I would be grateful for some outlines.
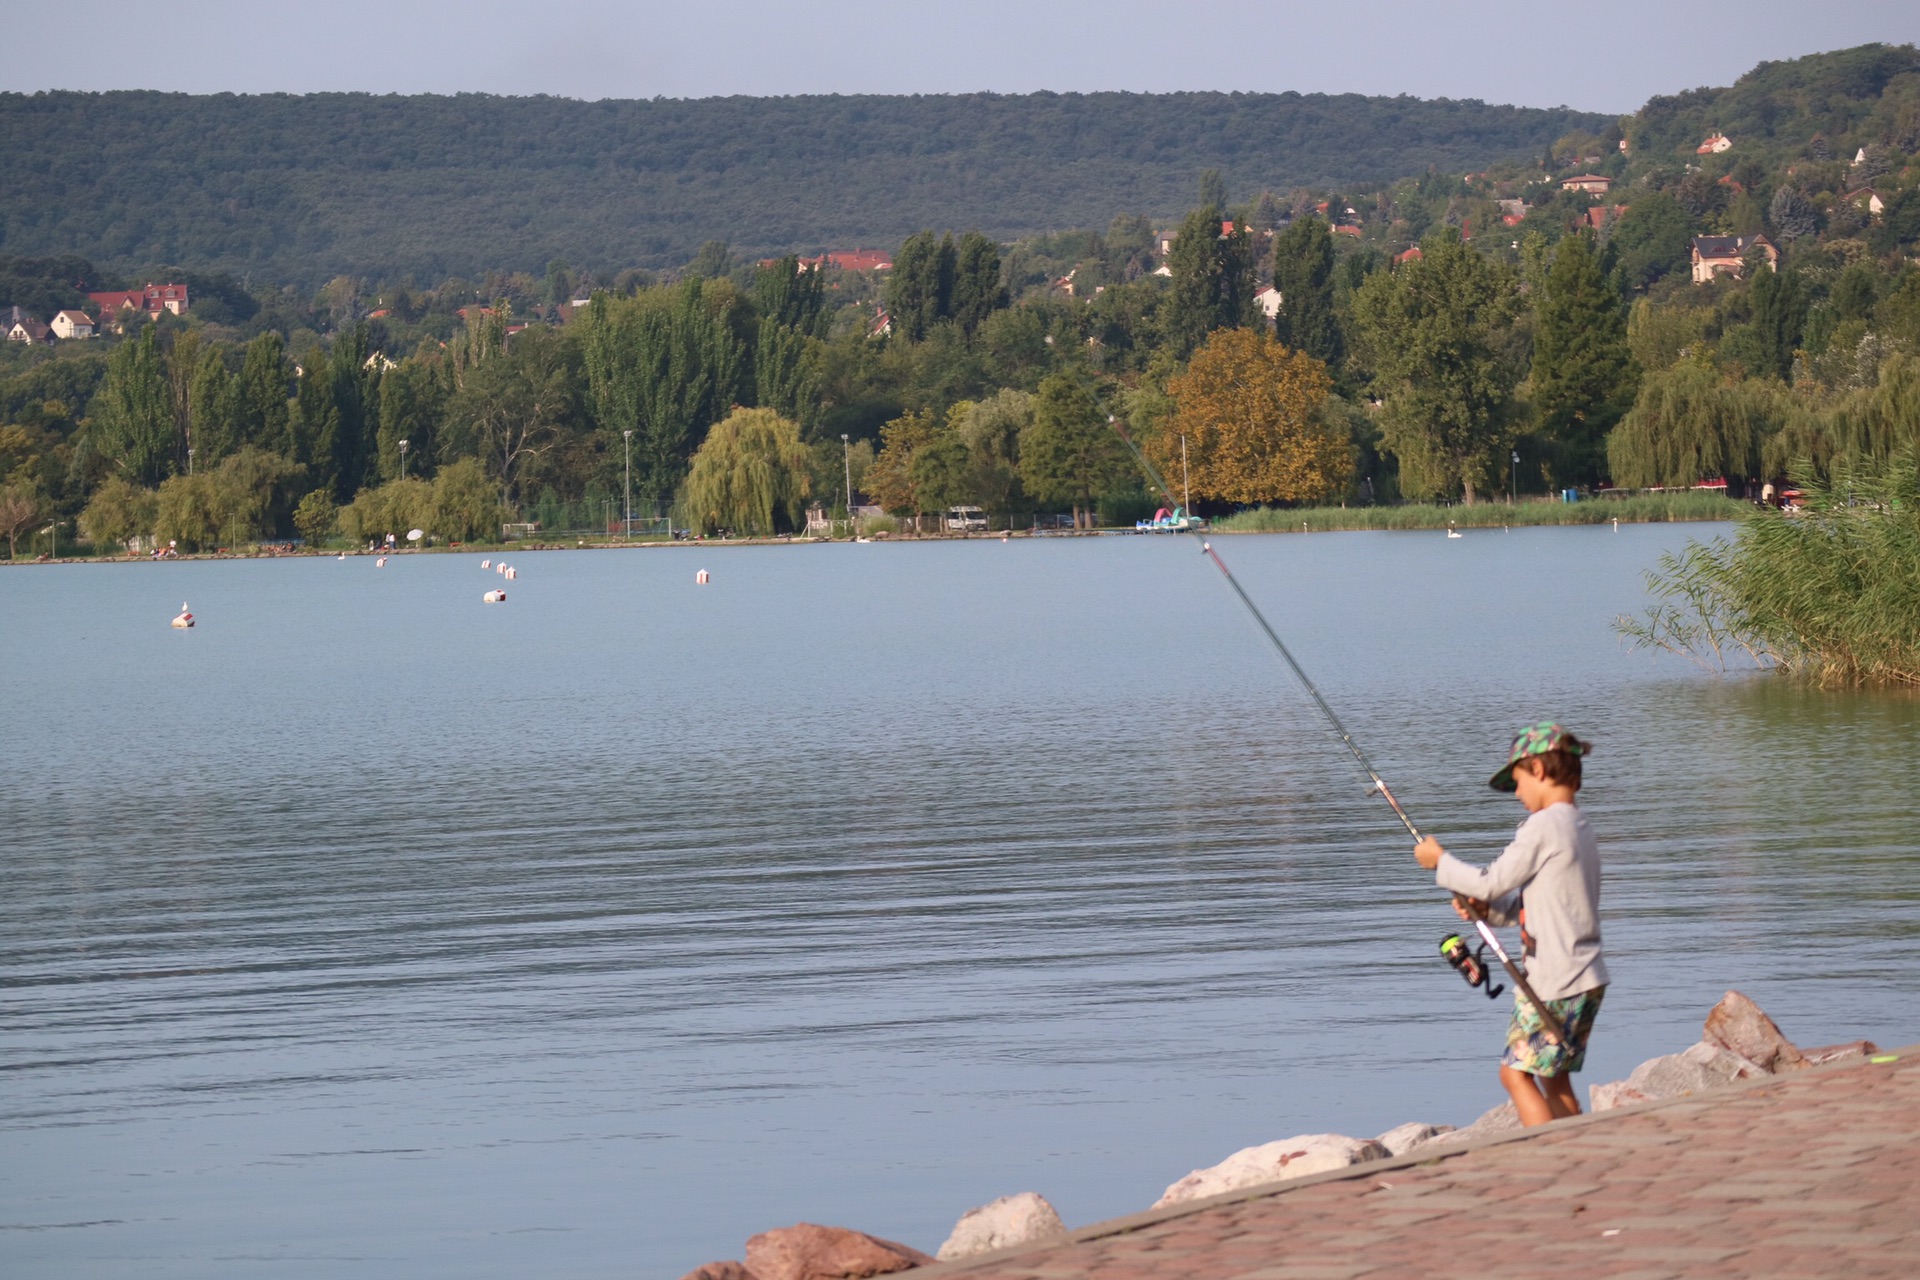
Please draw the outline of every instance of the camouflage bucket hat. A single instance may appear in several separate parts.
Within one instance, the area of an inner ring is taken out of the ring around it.
[[[1514,738],[1506,764],[1490,780],[1490,786],[1497,791],[1512,792],[1518,789],[1513,777],[1513,767],[1519,760],[1557,750],[1563,750],[1573,756],[1583,756],[1588,750],[1587,744],[1578,739],[1557,722],[1538,722],[1520,731]]]

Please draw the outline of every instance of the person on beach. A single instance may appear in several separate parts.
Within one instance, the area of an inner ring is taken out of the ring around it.
[[[1554,1044],[1532,1004],[1518,990],[1499,1075],[1524,1126],[1532,1126],[1581,1113],[1570,1076],[1584,1065],[1586,1046],[1608,982],[1598,915],[1602,871],[1596,841],[1575,801],[1582,782],[1582,761],[1591,748],[1557,723],[1541,722],[1522,730],[1513,741],[1507,763],[1489,782],[1495,790],[1514,793],[1530,814],[1501,855],[1487,867],[1477,867],[1452,856],[1431,836],[1414,849],[1419,866],[1434,871],[1437,885],[1455,892],[1455,908],[1465,920],[1482,911],[1493,925],[1521,923],[1526,972],[1530,985],[1565,1029],[1564,1041]]]

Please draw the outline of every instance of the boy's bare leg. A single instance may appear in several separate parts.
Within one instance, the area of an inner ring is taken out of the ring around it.
[[[1538,1083],[1555,1118],[1564,1118],[1582,1114],[1570,1073],[1554,1077],[1541,1079]]]
[[[1519,1119],[1524,1127],[1533,1127],[1547,1123],[1557,1117],[1548,1097],[1543,1094],[1534,1076],[1503,1064],[1500,1070],[1500,1079],[1514,1103]]]

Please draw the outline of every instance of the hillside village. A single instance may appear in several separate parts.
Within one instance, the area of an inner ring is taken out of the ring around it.
[[[360,533],[391,521],[386,507],[453,470],[493,505],[462,527],[603,528],[629,498],[669,522],[726,527],[682,505],[710,429],[734,412],[770,410],[790,434],[774,526],[797,529],[809,503],[817,523],[851,502],[902,519],[972,503],[1001,523],[1071,509],[1075,523],[1123,520],[1155,504],[1104,423],[1123,422],[1149,454],[1207,438],[1194,372],[1248,333],[1311,362],[1274,372],[1273,403],[1313,403],[1274,419],[1264,480],[1194,467],[1203,510],[1308,502],[1459,501],[1710,484],[1734,494],[1782,493],[1896,454],[1920,428],[1920,54],[1910,47],[1871,46],[1760,67],[1732,87],[1657,98],[1633,116],[1561,137],[1534,160],[1339,189],[1235,192],[1221,172],[1198,174],[1194,202],[1180,219],[1117,211],[1105,226],[1009,240],[931,230],[891,248],[815,246],[745,261],[719,240],[671,272],[549,263],[544,275],[502,269],[476,279],[335,278],[313,292],[180,267],[144,271],[123,290],[85,259],[0,259],[7,343],[0,345],[0,466],[20,510],[106,544],[168,530],[181,542]],[[224,532],[183,528],[162,495],[221,483],[193,509],[225,508]],[[1457,311],[1420,299],[1478,299]]]

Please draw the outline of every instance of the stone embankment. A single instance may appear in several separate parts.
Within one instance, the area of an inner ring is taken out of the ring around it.
[[[747,1242],[745,1259],[705,1264],[684,1280],[856,1280],[925,1267],[927,1280],[1054,1280],[1058,1278],[1401,1276],[1445,1268],[1468,1259],[1477,1273],[1536,1275],[1541,1267],[1583,1276],[1920,1274],[1920,1144],[1920,1062],[1861,1041],[1803,1051],[1749,999],[1731,991],[1708,1016],[1700,1043],[1642,1064],[1625,1080],[1590,1087],[1591,1115],[1522,1131],[1508,1103],[1463,1129],[1411,1122],[1368,1140],[1333,1134],[1305,1135],[1250,1147],[1173,1182],[1151,1211],[1070,1233],[1044,1197],[1028,1191],[967,1212],[934,1259],[911,1247],[843,1228],[804,1224],[762,1233]]]

